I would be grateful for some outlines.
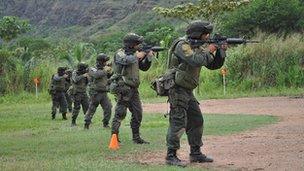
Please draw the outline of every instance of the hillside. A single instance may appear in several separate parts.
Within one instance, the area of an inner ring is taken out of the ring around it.
[[[104,33],[117,30],[129,30],[147,21],[160,20],[152,11],[152,7],[159,5],[166,6],[171,6],[184,2],[181,0],[114,0],[52,0],[51,1],[45,0],[0,0],[0,16],[11,15],[17,16],[29,20],[33,27],[31,34],[42,35],[45,37],[52,36],[58,37],[63,36],[72,37],[87,37],[95,34]]]

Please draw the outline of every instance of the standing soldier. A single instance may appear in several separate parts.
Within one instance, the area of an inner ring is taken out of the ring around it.
[[[88,96],[86,91],[88,83],[88,65],[84,63],[79,63],[77,66],[77,70],[75,70],[72,74],[72,92],[74,104],[74,106],[72,114],[72,121],[71,126],[76,126],[76,120],[78,115],[80,111],[81,105],[84,114],[86,113],[89,105],[88,102]]]
[[[57,74],[54,74],[52,77],[50,85],[49,92],[51,94],[52,98],[52,120],[54,120],[56,116],[56,112],[58,107],[59,107],[60,114],[61,113],[64,120],[67,120],[66,116],[67,110],[67,102],[65,96],[65,84],[67,76],[65,73],[65,67],[58,67],[57,72]]]
[[[177,157],[176,152],[180,147],[180,139],[183,133],[186,132],[190,149],[190,162],[213,162],[213,159],[208,157],[201,152],[203,127],[204,120],[201,111],[199,107],[199,103],[193,95],[193,89],[196,88],[199,82],[199,78],[201,67],[204,66],[211,70],[218,69],[223,65],[226,55],[225,51],[227,48],[227,44],[219,45],[211,44],[208,46],[202,46],[202,42],[208,40],[214,26],[208,22],[198,20],[193,22],[188,26],[185,37],[180,38],[174,42],[169,51],[168,69],[176,69],[176,71],[174,79],[175,85],[169,89],[169,93],[168,96],[170,105],[169,122],[169,126],[166,141],[167,139],[167,151],[166,162],[168,165],[187,166]]]
[[[89,72],[89,87],[90,99],[89,108],[85,116],[85,121],[84,128],[89,130],[89,126],[91,122],[91,120],[99,104],[100,104],[103,110],[104,115],[103,122],[103,127],[108,128],[109,126],[109,121],[111,117],[111,113],[112,105],[110,99],[109,99],[107,94],[108,88],[108,79],[112,74],[110,69],[112,69],[110,67],[106,66],[106,63],[109,59],[109,57],[105,54],[102,53],[97,56],[96,61],[96,68],[91,68]]]
[[[141,52],[138,51],[140,47],[139,46],[143,41],[143,37],[133,33],[129,33],[123,38],[124,47],[116,52],[114,59],[114,74],[111,78],[112,82],[110,86],[111,91],[116,95],[117,101],[115,109],[115,115],[112,124],[112,134],[116,134],[118,135],[121,122],[125,117],[127,112],[127,107],[132,115],[130,126],[131,126],[133,138],[133,142],[137,144],[145,144],[149,143],[141,138],[139,129],[141,124],[142,118],[142,107],[141,102],[139,96],[138,88],[140,83],[139,74],[139,69],[145,71],[146,71],[150,68],[153,55],[153,51],[145,52],[141,51]]]
[[[66,79],[65,90],[65,94],[67,102],[68,111],[71,113],[72,111],[72,100],[71,96],[68,92],[69,87],[70,89],[71,83],[72,70],[68,69],[65,71],[65,72],[68,77]]]

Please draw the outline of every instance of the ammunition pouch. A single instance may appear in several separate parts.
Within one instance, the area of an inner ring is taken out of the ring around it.
[[[175,84],[174,80],[176,69],[174,68],[175,69],[170,69],[163,75],[151,82],[151,88],[156,91],[157,95],[162,96],[168,96],[169,89],[173,87]]]
[[[118,95],[122,95],[127,94],[130,90],[131,89],[130,86],[126,85],[124,81],[122,79],[120,75],[114,74],[110,79],[109,91],[111,94]]]
[[[75,94],[76,94],[75,90],[73,86],[70,86],[66,92],[69,96],[71,96]]]
[[[175,82],[178,86],[191,90],[195,89],[198,85],[198,81],[192,77],[194,76],[190,74],[186,71],[179,69],[177,69],[175,73]]]

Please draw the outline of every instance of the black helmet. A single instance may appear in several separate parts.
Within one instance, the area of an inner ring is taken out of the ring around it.
[[[67,68],[65,67],[58,67],[57,69],[57,73],[64,73]]]
[[[138,35],[134,33],[129,33],[123,38],[123,42],[125,46],[130,47],[140,44],[143,42],[143,37]]]
[[[79,62],[81,63],[78,63],[77,68],[78,71],[83,71],[87,69],[88,67],[89,66],[85,63],[83,62]]]
[[[102,53],[101,53],[97,55],[96,62],[105,62],[109,60],[109,58],[106,54]]]
[[[213,25],[209,22],[205,21],[197,20],[192,22],[191,22],[187,28],[186,33],[189,38],[196,39],[200,39],[203,33],[204,34],[209,34],[211,33],[213,29]]]

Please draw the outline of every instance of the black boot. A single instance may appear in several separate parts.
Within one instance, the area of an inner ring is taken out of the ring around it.
[[[71,127],[77,126],[76,121],[76,119],[72,118]]]
[[[145,140],[141,138],[139,134],[133,134],[133,142],[136,144],[150,144],[150,142],[146,141]]]
[[[191,150],[190,155],[190,160],[191,164],[193,162],[201,163],[206,162],[213,162],[213,159],[209,157],[208,157],[204,154],[201,153],[200,147],[191,147],[190,152]]]
[[[89,123],[85,123],[84,125],[84,129],[85,129],[89,130],[89,126],[90,124]]]
[[[166,159],[166,164],[169,165],[182,167],[186,167],[186,163],[182,162],[177,156],[176,154],[176,150],[172,149],[168,149]]]
[[[51,117],[53,121],[55,118],[55,114],[52,114],[52,117]]]
[[[107,123],[103,123],[103,128],[110,128],[109,124]]]
[[[151,144],[147,141],[146,141],[140,137],[139,128],[132,128],[133,142],[136,144]]]
[[[62,118],[63,120],[67,120],[66,113],[62,113]]]

